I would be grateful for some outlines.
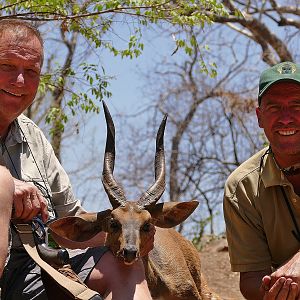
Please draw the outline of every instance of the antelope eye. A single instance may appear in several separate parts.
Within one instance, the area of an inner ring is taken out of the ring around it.
[[[119,222],[113,219],[111,219],[110,222],[110,228],[114,231],[115,231],[119,230],[121,226]]]
[[[143,230],[141,231],[148,232],[150,231],[151,224],[149,223],[144,223],[141,229]]]

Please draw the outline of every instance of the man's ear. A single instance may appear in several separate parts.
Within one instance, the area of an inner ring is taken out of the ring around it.
[[[199,204],[197,200],[193,200],[188,202],[171,202],[161,203],[157,204],[151,208],[151,206],[148,210],[151,214],[153,222],[157,227],[166,228],[170,228],[175,226],[183,222],[189,217]]]
[[[76,216],[71,216],[62,218],[57,220],[53,222],[49,225],[50,232],[55,232],[53,233],[65,239],[78,242],[82,242],[86,241],[90,239],[103,230],[104,224],[107,218],[111,213],[111,209],[96,213],[84,213],[80,215]]]
[[[261,115],[262,113],[260,107],[257,107],[256,110],[256,114],[258,122],[259,127],[262,128],[263,128],[263,125]]]

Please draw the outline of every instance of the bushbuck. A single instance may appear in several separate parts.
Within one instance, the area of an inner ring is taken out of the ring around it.
[[[167,117],[163,118],[156,137],[155,174],[155,183],[136,201],[127,201],[123,190],[113,176],[115,156],[115,130],[113,121],[106,105],[103,103],[107,128],[107,132],[102,181],[111,204],[113,208],[97,213],[87,213],[79,216],[62,218],[50,224],[50,229],[56,234],[69,240],[80,242],[90,239],[101,231],[107,232],[106,243],[114,255],[122,259],[125,264],[132,264],[141,257],[144,264],[147,282],[153,299],[176,300],[220,299],[210,292],[202,276],[199,254],[193,245],[175,230],[170,228],[182,223],[198,206],[198,201],[182,202],[169,202],[156,204],[165,190],[164,133]],[[154,248],[148,253],[144,253],[143,247],[149,237],[152,226],[156,226],[156,232],[154,238]]]

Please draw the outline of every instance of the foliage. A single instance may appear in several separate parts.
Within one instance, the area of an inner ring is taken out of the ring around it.
[[[2,2],[1,8],[3,17],[8,16],[21,18],[23,19],[37,21],[48,21],[59,20],[65,22],[64,26],[72,26],[72,21],[87,19],[94,21],[99,20],[104,15],[121,14],[138,17],[141,24],[146,25],[150,22],[155,23],[162,20],[174,24],[185,26],[191,26],[197,24],[203,27],[205,23],[211,23],[211,19],[206,12],[208,11],[212,14],[224,14],[223,5],[213,0],[188,0],[166,1],[156,0],[129,0],[125,1],[119,0],[106,0],[102,1],[96,0],[79,0],[75,1],[67,0],[7,0]]]
[[[99,73],[98,68],[95,64],[81,63],[76,71],[71,68],[64,73],[65,76],[61,76],[62,73],[58,68],[56,73],[49,73],[42,75],[41,82],[39,88],[39,94],[45,96],[47,92],[53,92],[57,88],[62,88],[66,86],[65,80],[69,80],[68,86],[71,88],[65,88],[65,96],[66,100],[65,107],[60,107],[51,106],[46,116],[46,122],[54,125],[50,130],[51,135],[56,134],[57,129],[63,132],[65,124],[69,121],[69,116],[75,116],[80,111],[87,113],[93,112],[94,113],[99,113],[100,108],[95,100],[100,100],[111,97],[111,93],[108,89],[109,81],[109,77],[105,76],[104,70],[102,67],[102,74]],[[76,82],[76,74],[78,74],[80,73],[87,87],[84,91],[80,91],[74,89]]]
[[[53,22],[54,26],[59,28],[61,36],[67,47],[70,47],[68,37],[76,34],[80,36],[77,40],[85,40],[91,49],[107,49],[115,56],[132,59],[141,55],[144,48],[142,37],[141,28],[152,24],[165,25],[173,27],[184,28],[195,26],[204,28],[205,24],[211,24],[213,15],[226,16],[223,5],[213,0],[179,0],[175,1],[147,0],[106,0],[102,1],[96,0],[5,0],[0,3],[0,20],[6,18],[17,18],[34,22],[38,25]],[[107,89],[110,79],[103,77],[104,70],[100,67],[81,61],[79,67],[71,66],[75,58],[73,54],[68,53],[71,63],[67,66],[58,67],[42,77],[40,92],[45,95],[52,93],[52,100],[46,120],[53,124],[51,131],[53,135],[64,129],[64,124],[68,121],[69,111],[73,117],[79,109],[86,112],[99,112],[98,102],[111,95]],[[105,35],[115,31],[115,20],[125,24],[129,24],[130,30],[126,47],[117,47],[112,39],[104,39]],[[188,39],[180,37],[176,42],[177,49],[182,47],[189,56],[195,47],[197,47],[195,38]],[[79,73],[77,68],[84,70],[83,78],[90,85],[84,90],[79,92],[72,87],[77,85],[79,79],[74,75]],[[215,67],[208,69],[204,61],[201,62],[204,72],[215,75]],[[61,94],[67,92],[62,96],[66,99],[62,103]],[[73,52],[77,46],[73,45]]]
[[[169,1],[153,0],[136,1],[130,0],[125,1],[119,0],[106,0],[102,1],[96,0],[79,0],[75,1],[67,0],[5,0],[0,6],[0,19],[7,18],[18,18],[37,22],[54,21],[59,21],[63,30],[68,32],[75,31],[79,32],[88,40],[92,42],[94,47],[104,47],[110,49],[114,55],[120,55],[123,57],[135,57],[139,55],[143,49],[143,44],[139,42],[140,38],[140,26],[148,26],[149,24],[166,23],[184,28],[192,26],[199,26],[204,29],[205,24],[212,24],[212,15],[218,15],[222,16],[226,15],[223,5],[213,0],[188,0]],[[123,50],[115,48],[111,42],[104,42],[100,39],[105,33],[112,29],[113,21],[116,16],[122,16],[124,24],[130,18],[134,25],[135,34],[130,36],[127,49]],[[178,47],[186,48],[186,42],[183,38],[175,42]],[[192,46],[197,40],[193,39],[190,42]]]

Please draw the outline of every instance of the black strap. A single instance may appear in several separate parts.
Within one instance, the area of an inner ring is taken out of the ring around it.
[[[300,242],[300,233],[299,229],[298,224],[295,217],[290,204],[288,200],[287,196],[283,187],[281,185],[280,187],[285,200],[287,206],[291,217],[295,227],[296,231],[294,230],[292,230],[292,233],[296,239]]]

